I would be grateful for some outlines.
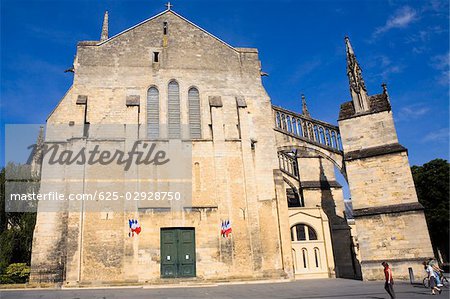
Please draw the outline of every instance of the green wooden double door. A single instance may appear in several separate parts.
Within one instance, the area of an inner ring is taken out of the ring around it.
[[[195,228],[161,228],[161,277],[165,278],[188,277],[196,277],[195,243]]]

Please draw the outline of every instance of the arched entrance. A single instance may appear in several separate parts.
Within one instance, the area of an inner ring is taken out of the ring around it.
[[[290,210],[290,233],[292,248],[292,257],[293,259],[295,278],[326,278],[334,276],[334,267],[333,254],[330,231],[328,227],[328,220],[322,211],[316,208],[314,209],[302,208],[302,210]]]

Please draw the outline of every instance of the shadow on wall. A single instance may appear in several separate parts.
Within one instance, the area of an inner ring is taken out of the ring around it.
[[[320,168],[321,205],[325,213],[328,217],[330,226],[335,266],[336,277],[343,278],[358,279],[362,279],[361,272],[361,266],[356,257],[354,246],[351,234],[351,229],[346,220],[342,211],[339,216],[336,210],[336,204],[330,184],[324,170],[322,159],[324,158],[319,158]],[[342,202],[342,207],[344,206]]]

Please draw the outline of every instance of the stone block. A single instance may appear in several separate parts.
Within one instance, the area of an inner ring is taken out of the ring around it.
[[[220,96],[210,96],[209,99],[209,105],[210,107],[214,107],[218,108],[223,106],[222,100]]]
[[[138,95],[128,95],[126,98],[126,106],[139,106],[140,104],[140,96]]]

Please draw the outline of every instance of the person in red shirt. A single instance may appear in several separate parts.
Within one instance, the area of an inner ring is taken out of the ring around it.
[[[393,286],[394,282],[393,278],[392,271],[389,266],[387,262],[382,262],[383,268],[384,266],[385,281],[385,285],[384,287],[385,289],[392,299],[396,298]]]

